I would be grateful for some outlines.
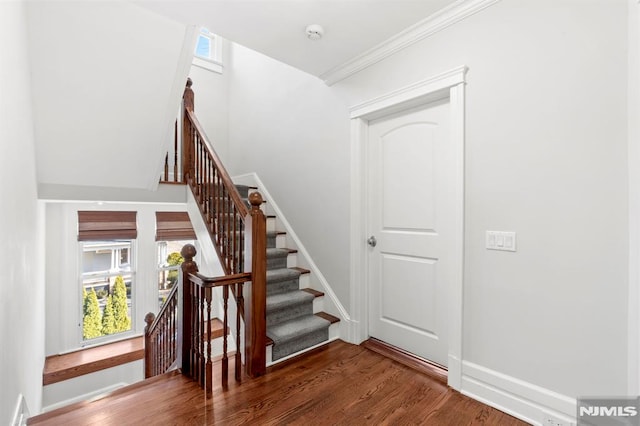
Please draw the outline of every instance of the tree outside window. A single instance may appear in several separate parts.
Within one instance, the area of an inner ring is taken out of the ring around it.
[[[132,240],[126,241],[87,241],[82,244],[82,296],[83,300],[82,323],[82,334],[85,341],[132,330],[131,296],[134,273],[131,260]]]
[[[183,246],[187,244],[194,244],[194,240],[179,240],[175,241],[158,241],[158,277],[159,305],[161,308],[171,290],[178,281],[180,266],[184,260],[180,252]]]

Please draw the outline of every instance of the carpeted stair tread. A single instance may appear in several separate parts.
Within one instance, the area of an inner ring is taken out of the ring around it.
[[[287,267],[287,258],[290,253],[294,253],[296,252],[286,248],[266,248],[267,266],[267,270],[272,270],[279,269]]]
[[[290,252],[290,250],[286,248],[267,248],[266,253],[266,255],[267,259],[274,258],[287,257]]]
[[[279,234],[277,231],[267,231],[267,236],[266,234],[267,240],[267,247],[270,248],[275,248],[276,246],[276,239]]]
[[[286,309],[296,305],[307,303],[315,298],[315,296],[307,292],[299,290],[289,292],[266,296],[266,310],[268,315],[274,311],[279,310]]]
[[[314,296],[306,292],[299,290],[280,292],[273,294],[268,294],[266,300],[266,320],[267,330],[278,324],[307,316],[313,315],[313,302]]]
[[[275,283],[299,278],[301,272],[293,268],[279,268],[281,269],[268,270],[266,273],[266,277],[267,283]]]
[[[325,329],[327,330],[330,325],[330,322],[314,315],[310,315],[302,318],[298,318],[294,320],[287,321],[268,328],[267,334],[273,341],[275,345],[286,343],[300,338],[306,334]]]
[[[299,290],[299,282],[300,272],[294,269],[285,268],[287,264],[283,264],[285,267],[272,269],[268,269],[266,274],[267,282],[267,296],[283,293]]]
[[[235,186],[239,193],[242,198],[247,198],[250,189],[256,189],[256,188],[245,185],[236,184]]]

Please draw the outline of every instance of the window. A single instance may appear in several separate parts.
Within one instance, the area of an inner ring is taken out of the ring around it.
[[[194,244],[196,237],[187,212],[156,212],[157,267],[158,271],[158,290],[159,306],[161,307],[172,289],[178,280],[180,266],[184,260],[179,252],[185,244]]]
[[[132,251],[134,242],[130,240],[113,240],[111,241],[87,241],[81,243],[82,251],[82,271],[81,278],[82,300],[82,335],[84,341],[132,330],[132,290],[134,278],[134,274],[129,257]]]
[[[132,306],[135,272],[135,238],[137,237],[136,212],[96,211],[78,211],[78,239],[80,243],[81,260],[80,283],[81,301],[80,318],[82,341],[92,343],[107,336],[128,332],[134,329]]]
[[[222,73],[222,39],[205,28],[201,28],[199,32],[194,54],[193,65],[219,73]]]
[[[180,267],[184,260],[180,252],[183,246],[187,244],[194,244],[196,240],[178,240],[174,241],[158,241],[157,246],[158,260],[157,258],[158,278],[158,297],[159,307],[162,307],[173,287],[177,285]]]

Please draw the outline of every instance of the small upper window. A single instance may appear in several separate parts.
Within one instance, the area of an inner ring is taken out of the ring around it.
[[[212,41],[215,36],[210,33],[206,29],[202,29],[198,37],[198,41],[196,47],[195,55],[204,58],[209,59],[213,59],[212,52]]]
[[[222,73],[221,50],[222,52],[222,39],[218,36],[212,33],[206,28],[202,27],[199,32],[194,54],[193,64],[199,67],[207,69],[215,72]]]

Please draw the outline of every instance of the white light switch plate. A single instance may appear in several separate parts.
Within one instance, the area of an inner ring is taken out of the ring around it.
[[[516,232],[496,231],[486,231],[486,248],[489,249],[494,250],[511,251],[516,252]]]

